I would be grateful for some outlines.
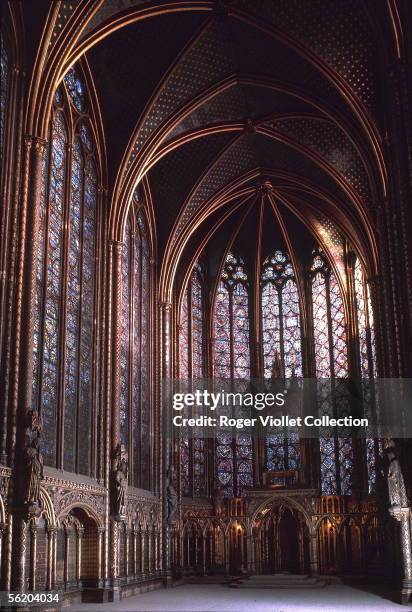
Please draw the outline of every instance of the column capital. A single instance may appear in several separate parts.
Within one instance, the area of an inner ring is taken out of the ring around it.
[[[27,133],[24,137],[24,141],[26,149],[28,150],[32,148],[35,152],[43,153],[47,145],[47,140],[44,139],[40,137],[28,134]]]
[[[158,305],[160,310],[163,311],[170,311],[172,307],[172,306],[171,302],[165,301],[159,301]]]
[[[123,247],[123,242],[114,240],[109,240],[109,245],[112,249],[113,251],[119,253],[117,254],[121,254]]]
[[[399,522],[403,520],[408,520],[411,513],[411,509],[408,507],[390,507],[389,509],[389,513],[393,518]]]

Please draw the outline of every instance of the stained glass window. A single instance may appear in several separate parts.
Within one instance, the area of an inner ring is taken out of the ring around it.
[[[131,237],[130,220],[126,225],[122,253],[121,276],[122,281],[121,318],[121,340],[120,363],[120,403],[119,407],[120,423],[120,440],[124,449],[128,449],[129,437],[129,417],[130,413],[129,400],[130,378],[130,370],[132,365],[130,339],[131,303],[130,289],[131,285],[130,281],[131,277]]]
[[[129,460],[129,479],[131,485],[147,489],[151,487],[150,478],[151,467],[150,460],[151,455],[150,438],[150,380],[149,361],[147,357],[150,353],[150,250],[144,214],[136,199],[134,199],[126,226],[122,254],[122,297],[121,330],[120,389],[120,430],[123,449]]]
[[[364,275],[360,259],[355,257],[354,274],[355,303],[357,319],[358,340],[363,397],[364,413],[372,422],[377,409],[377,398],[375,393],[374,380],[376,376],[376,356],[374,326],[372,306],[369,286]],[[382,454],[382,443],[380,439],[366,438],[365,443],[365,451],[368,479],[368,493],[374,492],[376,484],[379,458]]]
[[[248,289],[247,278],[244,268],[244,263],[242,259],[229,253],[226,260],[218,288],[215,304],[214,315],[214,350],[215,354],[214,369],[216,378],[248,378],[250,374],[249,321]]]
[[[204,378],[204,361],[205,357],[203,277],[202,267],[197,263],[193,270],[183,297],[180,320],[179,341],[179,379],[184,380]],[[194,436],[190,438],[183,436],[180,440],[180,481],[182,494],[186,496],[193,496],[198,497],[206,494],[206,442],[203,438]]]
[[[214,308],[214,374],[216,378],[235,379],[248,379],[250,375],[249,299],[248,290],[248,280],[244,263],[241,257],[229,253],[225,262],[217,292]],[[245,488],[253,485],[253,449],[252,438],[250,434],[238,434],[233,439],[229,434],[221,432],[216,435],[215,452],[217,487],[223,497],[237,497],[244,494]]]
[[[317,250],[313,255],[312,269],[312,303],[316,375],[318,379],[318,404],[320,413],[335,416],[338,405],[341,417],[349,409],[344,381],[348,376],[348,362],[346,328],[344,308],[340,287],[335,274],[321,251]],[[323,494],[339,494],[348,495],[352,493],[353,451],[353,443],[350,437],[329,436],[320,438],[321,486]]]
[[[299,295],[293,268],[289,256],[278,250],[273,255],[265,259],[261,275],[261,306],[264,373],[265,378],[270,378],[272,374],[273,364],[279,360],[283,367],[283,371],[286,378],[293,376],[302,376],[301,329]],[[266,468],[271,471],[298,469],[300,465],[300,443],[298,434],[293,432],[287,436],[286,432],[269,434],[266,438]]]
[[[91,470],[92,407],[94,402],[93,384],[97,362],[95,351],[95,310],[97,174],[94,147],[89,119],[85,117],[80,128],[77,119],[77,106],[69,105],[65,87],[61,86],[55,93],[49,145],[42,162],[42,187],[40,204],[39,245],[36,270],[36,280],[32,395],[34,408],[38,409],[42,417],[44,433],[42,447],[46,464],[89,475]],[[58,453],[57,444],[63,444],[62,452]],[[77,74],[77,78],[84,89],[81,77]],[[66,77],[63,82],[68,86]]]
[[[85,111],[85,89],[82,78],[80,76],[76,68],[71,67],[64,77],[64,82],[72,102],[79,113]]]
[[[301,329],[299,295],[295,277],[289,256],[277,250],[273,256],[269,257],[264,261],[261,278],[262,292],[261,302],[262,306],[262,322],[264,374],[267,379],[271,377],[273,362],[278,355],[283,365],[285,377],[289,378],[292,374],[302,377]]]

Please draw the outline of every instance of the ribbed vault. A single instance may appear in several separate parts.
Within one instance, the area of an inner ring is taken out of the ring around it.
[[[363,2],[260,0],[140,2],[135,0],[88,0],[82,3],[64,2],[54,9],[54,24],[38,78],[60,80],[68,67],[86,55],[99,97],[108,150],[110,207],[109,236],[122,241],[127,214],[135,189],[143,180],[150,191],[159,244],[161,298],[169,299],[177,275],[182,275],[195,256],[194,239],[204,246],[254,199],[264,182],[270,180],[274,205],[326,248],[339,265],[338,244],[348,239],[372,274],[377,268],[375,209],[386,195],[386,170],[379,63],[399,51],[399,39],[391,11],[380,10],[372,16],[373,4]],[[60,46],[66,50],[53,65],[46,58]],[[271,203],[272,213],[266,223],[280,223]],[[43,117],[28,117],[28,121],[44,121]],[[395,34],[382,39],[382,30]]]

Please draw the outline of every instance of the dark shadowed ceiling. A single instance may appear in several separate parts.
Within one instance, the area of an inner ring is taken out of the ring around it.
[[[114,209],[130,198],[133,190],[144,176],[150,188],[155,219],[160,258],[179,257],[188,264],[197,252],[195,246],[209,233],[209,248],[223,248],[230,228],[239,225],[238,240],[247,243],[240,219],[248,206],[256,207],[262,199],[262,184],[270,185],[271,197],[279,208],[286,229],[302,252],[320,238],[337,251],[344,235],[367,257],[366,240],[378,200],[385,196],[384,121],[382,114],[381,66],[387,61],[393,43],[386,2],[351,0],[233,0],[225,2],[192,1],[163,3],[132,0],[96,0],[94,12],[79,37],[78,49],[84,49],[94,79],[101,110],[107,150],[109,187]],[[285,238],[269,204],[265,204],[262,233],[263,251]],[[260,235],[256,215],[252,211],[244,222],[254,240]],[[113,234],[119,221],[113,221]]]

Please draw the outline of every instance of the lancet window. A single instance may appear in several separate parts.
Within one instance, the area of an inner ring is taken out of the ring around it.
[[[347,337],[344,307],[340,287],[335,273],[328,263],[322,251],[318,250],[314,252],[311,270],[312,276],[312,299],[315,363],[318,382],[318,403],[320,414],[328,414],[333,417],[338,410],[340,416],[344,416],[348,406],[345,380],[349,374]],[[352,438],[337,435],[320,437],[321,484],[322,494],[351,494],[353,465],[354,460]]]
[[[358,338],[361,380],[363,395],[364,414],[373,422],[378,408],[377,397],[375,392],[374,381],[377,375],[376,366],[375,332],[370,287],[366,280],[359,258],[356,257],[354,265],[354,283]],[[379,457],[382,453],[382,445],[381,440],[372,438],[365,438],[365,449],[368,480],[368,492],[373,493],[376,485]]]
[[[261,275],[261,305],[264,378],[270,378],[277,374],[289,378],[293,376],[302,376],[301,328],[299,296],[295,275],[289,256],[278,249],[273,255],[265,259]],[[286,436],[286,432],[269,434],[266,438],[266,468],[271,471],[294,470],[300,468],[300,446],[298,433],[293,432]]]
[[[121,345],[120,360],[120,432],[122,451],[128,460],[129,470],[129,483],[136,487],[150,489],[151,458],[150,435],[150,404],[151,406],[149,361],[150,349],[150,246],[146,219],[143,209],[135,198],[132,203],[126,227],[122,251],[122,275]]]
[[[214,308],[214,373],[216,378],[231,379],[247,379],[250,375],[249,320],[249,307],[248,280],[244,263],[241,257],[229,253],[225,262],[218,288]],[[216,465],[217,487],[221,495],[225,497],[238,497],[244,493],[245,488],[253,485],[253,455],[252,439],[249,434],[237,434],[234,438],[229,434],[220,431],[216,436],[215,455]]]
[[[34,334],[32,405],[42,416],[44,434],[42,448],[46,464],[85,474],[91,474],[96,398],[96,372],[98,365],[96,322],[98,261],[97,257],[98,195],[98,159],[94,126],[90,116],[90,102],[80,69],[72,68],[54,95],[49,142],[42,164],[42,188],[41,192],[39,246],[37,258]],[[81,92],[82,105],[77,104],[71,83]]]
[[[187,381],[191,379],[202,379],[205,374],[205,321],[204,298],[204,281],[202,267],[196,264],[190,277],[183,299],[181,310],[181,320],[179,340],[179,379]],[[191,437],[182,436],[180,440],[180,478],[182,495],[198,497],[206,494],[206,439],[196,436]]]

